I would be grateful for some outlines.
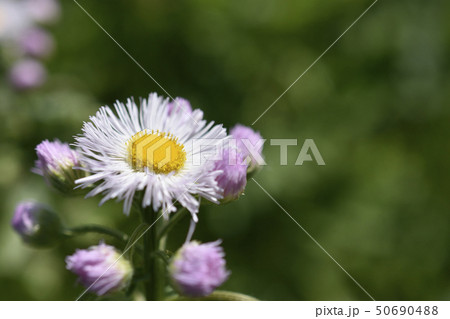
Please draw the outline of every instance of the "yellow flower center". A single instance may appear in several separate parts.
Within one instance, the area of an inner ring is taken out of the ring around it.
[[[144,130],[137,133],[129,139],[127,143],[128,153],[128,160],[133,169],[140,171],[144,171],[145,166],[151,171],[158,174],[167,174],[171,172],[180,170],[184,165],[186,158],[186,153],[183,145],[178,143],[178,139],[172,135],[157,131],[157,132]]]

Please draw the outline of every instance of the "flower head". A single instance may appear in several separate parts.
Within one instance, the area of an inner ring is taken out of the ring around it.
[[[60,15],[60,7],[59,3],[55,0],[25,0],[25,9],[29,16],[35,21],[39,23],[51,23],[58,19]]]
[[[52,142],[45,140],[35,147],[38,159],[35,163],[35,167],[34,172],[43,176],[49,185],[65,193],[73,191],[76,179],[86,176],[85,172],[75,168],[81,166],[79,155],[75,150],[71,149],[67,143],[63,143],[58,140]]]
[[[131,263],[127,260],[121,257],[120,253],[112,246],[101,243],[98,245],[89,247],[88,249],[78,249],[73,255],[66,257],[66,268],[74,273],[78,276],[81,283],[90,290],[100,296],[120,290],[126,287],[132,278],[133,270]]]
[[[22,238],[25,242],[37,247],[47,247],[56,244],[62,235],[62,226],[59,217],[44,205],[28,201],[26,202],[22,202],[16,206],[14,215],[11,221],[11,224],[14,229]]]
[[[83,127],[83,135],[76,137],[76,144],[80,149],[82,160],[92,175],[76,181],[84,187],[99,183],[88,195],[105,194],[101,202],[114,198],[124,201],[124,213],[129,213],[135,193],[142,191],[142,207],[151,206],[155,212],[161,209],[166,213],[176,211],[175,203],[179,203],[190,211],[195,221],[199,205],[199,196],[216,203],[220,197],[220,189],[217,184],[216,177],[220,172],[214,169],[214,165],[210,160],[198,165],[192,160],[195,155],[193,141],[199,139],[207,139],[211,142],[201,150],[206,154],[211,153],[226,139],[226,130],[220,125],[204,121],[202,111],[195,109],[187,120],[184,112],[167,112],[168,100],[151,93],[148,100],[142,99],[139,107],[131,98],[124,104],[116,101],[115,108],[116,114],[108,107],[103,107]]]
[[[261,155],[263,146],[263,140],[259,132],[256,132],[250,128],[239,124],[238,124],[231,129],[230,134],[236,141],[236,145],[238,149],[242,152],[244,158],[249,164],[249,171],[251,171],[258,167],[260,164],[255,156]]]
[[[5,0],[0,0],[0,40],[7,40],[14,39],[19,36],[22,32],[28,28],[33,24],[32,20],[25,10],[23,10],[23,4],[17,1]]]
[[[171,262],[170,271],[173,282],[176,288],[184,295],[196,297],[205,296],[210,294],[228,278],[229,273],[226,269],[226,264],[223,250],[220,246],[220,241],[201,244],[195,241],[185,244],[180,248]]]
[[[19,42],[20,47],[23,52],[27,55],[38,57],[45,57],[49,55],[53,49],[54,44],[51,36],[47,32],[42,29],[38,28],[33,28],[24,32],[24,34],[20,37]]]
[[[240,151],[230,147],[228,147],[222,150],[221,158],[215,162],[215,169],[222,171],[216,178],[218,185],[222,190],[222,198],[221,202],[223,203],[238,199],[239,197],[244,191],[247,181],[247,166]]]
[[[35,60],[30,59],[26,59],[15,63],[10,71],[9,79],[11,83],[16,89],[21,90],[25,90],[35,88],[41,86],[45,82],[47,74],[45,69],[41,63]]]

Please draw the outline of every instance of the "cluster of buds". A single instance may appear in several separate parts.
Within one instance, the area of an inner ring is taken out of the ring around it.
[[[0,46],[5,50],[4,54],[7,58],[6,61],[9,66],[9,79],[11,84],[18,90],[26,90],[38,87],[45,83],[47,75],[46,69],[41,61],[49,56],[52,52],[54,48],[54,40],[50,33],[43,28],[44,25],[50,24],[56,21],[60,14],[60,6],[57,0],[21,0],[17,1],[5,0],[0,0],[0,14],[1,18],[0,39]]]
[[[76,194],[75,185],[76,179],[86,176],[86,174],[79,159],[79,155],[76,150],[71,149],[69,145],[56,140],[52,142],[45,140],[36,146],[37,159],[35,163],[35,167],[32,171],[42,176],[49,186],[62,193],[67,194]],[[43,204],[32,201],[25,201],[18,204],[11,222],[14,229],[22,238],[27,243],[36,247],[47,247],[55,245],[58,241],[64,237],[64,228],[58,215],[50,208]]]
[[[176,253],[169,266],[169,273],[174,287],[180,294],[190,297],[201,297],[209,295],[227,279],[230,273],[226,269],[223,249],[219,245],[219,241],[203,244],[193,241],[183,245]],[[101,296],[119,291],[128,287],[133,276],[133,268],[131,262],[124,257],[117,249],[102,242],[98,245],[92,246],[87,249],[79,249],[73,255],[66,257],[66,268],[78,276],[80,283],[86,287],[89,291]]]

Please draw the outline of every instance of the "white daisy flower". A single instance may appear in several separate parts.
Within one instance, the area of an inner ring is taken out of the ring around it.
[[[148,100],[142,99],[139,108],[133,99],[128,99],[126,105],[118,101],[114,104],[117,115],[107,106],[101,107],[95,116],[90,117],[90,122],[84,123],[81,135],[76,137],[76,145],[80,150],[82,161],[92,175],[75,181],[84,188],[97,183],[87,197],[101,194],[105,195],[99,204],[111,199],[124,200],[124,213],[128,215],[136,192],[143,191],[142,207],[151,206],[155,212],[162,208],[164,212],[176,212],[175,202],[179,203],[190,211],[196,222],[200,196],[217,204],[221,191],[215,179],[222,171],[214,169],[214,162],[207,159],[220,149],[227,136],[226,131],[222,126],[203,120],[203,112],[197,109],[188,114],[184,110],[168,111],[168,99],[164,99],[153,92]],[[193,156],[199,156],[200,148],[194,146],[195,140],[208,140],[201,146],[202,163],[196,163]]]

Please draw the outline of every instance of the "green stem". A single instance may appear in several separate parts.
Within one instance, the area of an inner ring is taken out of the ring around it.
[[[255,298],[244,294],[227,291],[222,291],[218,290],[207,296],[196,298],[191,297],[179,296],[172,297],[167,299],[167,300],[174,301],[255,301],[259,300]]]
[[[164,300],[165,276],[165,265],[160,259],[155,256],[155,254],[160,248],[160,243],[157,238],[158,214],[148,207],[142,209],[142,219],[144,223],[148,225],[148,230],[143,234],[144,249],[143,253],[144,261],[144,272],[148,277],[150,279],[145,281],[145,292],[146,300]]]
[[[69,228],[64,231],[64,235],[70,237],[87,233],[95,233],[104,234],[115,238],[125,244],[126,244],[128,240],[128,236],[126,234],[119,231],[102,226],[98,225],[81,225],[83,226],[72,227],[74,228]]]

